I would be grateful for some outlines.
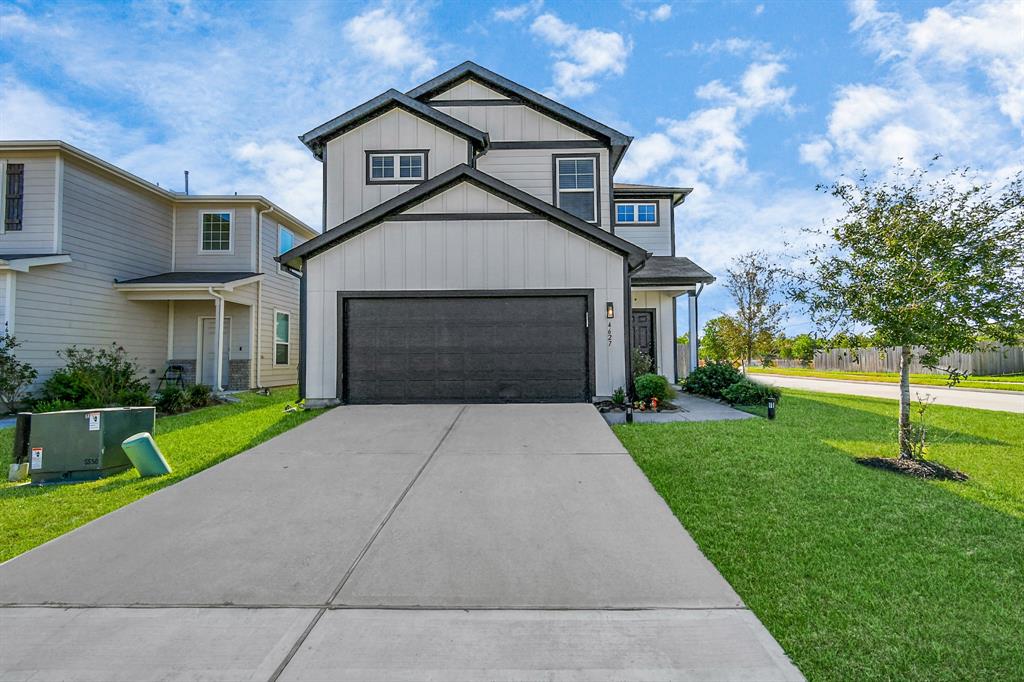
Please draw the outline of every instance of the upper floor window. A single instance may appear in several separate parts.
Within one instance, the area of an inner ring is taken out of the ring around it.
[[[381,151],[379,152],[367,152],[367,183],[389,183],[396,184],[420,182],[427,178],[427,151]]]
[[[7,164],[3,176],[2,194],[0,194],[0,202],[3,206],[4,221],[3,226],[5,231],[22,231],[23,223],[24,183],[24,164]]]
[[[555,156],[555,184],[556,206],[588,222],[597,222],[597,157],[559,157]]]
[[[295,247],[295,235],[288,229],[282,226],[278,226],[278,246],[277,255],[279,256]]]
[[[657,213],[657,204],[653,202],[646,202],[642,203],[616,203],[616,224],[647,224],[652,225],[657,224],[658,220]]]
[[[230,253],[233,247],[232,222],[232,211],[202,211],[201,216],[201,228],[200,253]]]

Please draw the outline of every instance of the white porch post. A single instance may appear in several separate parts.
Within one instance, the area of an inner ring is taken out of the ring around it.
[[[214,382],[216,391],[219,392],[223,391],[223,364],[224,342],[224,320],[225,314],[224,310],[225,304],[224,299],[219,296],[215,296],[215,331],[216,341],[215,378]]]
[[[688,314],[689,328],[688,332],[689,340],[689,366],[688,371],[693,371],[698,365],[698,314],[697,297],[696,292],[690,292],[688,296]]]

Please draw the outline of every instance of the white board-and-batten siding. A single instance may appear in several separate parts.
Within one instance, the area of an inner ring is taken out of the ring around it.
[[[590,312],[590,332],[595,351],[596,395],[607,396],[624,383],[623,319],[606,320],[605,303],[611,301],[618,312],[623,310],[623,257],[541,218],[534,220],[498,220],[388,221],[372,228],[306,261],[307,292],[306,327],[307,339],[306,394],[310,399],[336,400],[338,343],[340,336],[337,317],[338,292],[375,291],[505,291],[536,289],[592,289],[595,309]]]
[[[431,103],[455,100],[469,100],[508,99],[506,96],[472,79],[468,79],[431,98]]]
[[[598,202],[599,227],[609,232],[611,223],[608,152],[604,149],[580,148],[572,149],[492,149],[477,159],[477,169],[530,194],[547,203],[554,205],[554,156],[589,156],[597,154],[599,163]]]
[[[431,178],[459,164],[469,163],[470,143],[433,123],[398,109],[393,109],[329,141],[324,147],[323,161],[325,167],[327,188],[326,227],[330,229],[414,187],[416,183],[402,184],[373,184],[366,181],[366,152],[381,150],[427,150],[427,177]]]

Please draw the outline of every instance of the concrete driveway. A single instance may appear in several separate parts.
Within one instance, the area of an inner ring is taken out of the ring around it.
[[[802,680],[782,650],[693,543],[594,409],[585,405],[342,407],[172,487],[166,488],[0,566],[0,678],[5,680],[512,680]]]
[[[911,384],[911,399],[917,401],[919,395],[933,397],[937,404],[989,410],[1013,412],[1024,414],[1024,392],[989,390],[975,390],[964,388],[951,388]],[[751,374],[749,378],[777,386],[812,391],[894,399],[899,400],[899,385],[891,383],[856,381],[846,381],[823,378],[805,377],[765,374]]]

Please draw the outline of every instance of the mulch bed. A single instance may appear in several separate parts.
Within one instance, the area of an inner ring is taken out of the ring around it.
[[[961,481],[966,481],[969,477],[962,472],[947,467],[939,463],[925,460],[919,460],[895,458],[869,457],[855,458],[856,462],[865,466],[883,469],[906,475],[927,479]]]

